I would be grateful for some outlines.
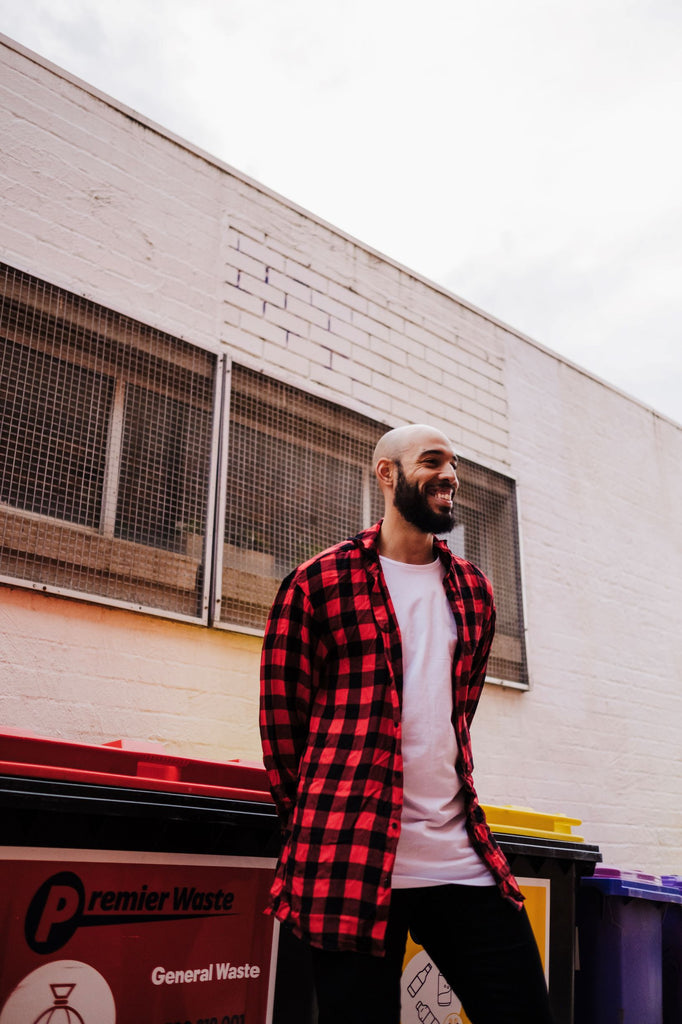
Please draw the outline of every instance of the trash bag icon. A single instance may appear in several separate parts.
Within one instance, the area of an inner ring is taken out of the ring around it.
[[[86,1024],[77,1010],[69,1005],[69,999],[76,986],[74,983],[51,983],[50,987],[54,998],[53,1004],[44,1011],[33,1024]]]

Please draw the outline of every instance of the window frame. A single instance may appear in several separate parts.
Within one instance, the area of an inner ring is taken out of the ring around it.
[[[156,357],[144,332],[156,332],[170,348],[174,341],[206,353],[213,359],[207,461],[205,527],[202,558],[203,578],[197,590],[197,615],[44,580],[0,572],[1,584],[117,608],[128,609],[178,621],[207,626],[210,622],[211,598],[211,540],[215,533],[215,498],[219,471],[218,452],[220,421],[218,413],[222,400],[224,352],[218,344],[208,345],[181,338],[23,271],[5,264],[2,268],[17,277],[4,298],[34,313],[58,318],[75,331],[94,332],[84,313],[84,303],[115,318],[120,335],[102,333],[108,342],[130,345],[136,352],[143,351]],[[94,571],[101,574],[117,551],[133,555],[135,548],[150,567],[147,575],[141,578],[152,587],[176,579],[183,559],[187,562],[184,571],[191,573],[193,561],[184,553],[116,536],[115,527],[121,483],[120,459],[123,436],[125,392],[128,383],[149,388],[150,382],[112,362],[111,367],[100,366],[93,355],[80,349],[71,341],[64,355],[57,357],[74,366],[113,377],[114,391],[105,442],[105,463],[99,514],[99,528],[0,501],[0,536],[3,548],[9,547],[5,538],[15,539],[25,565],[39,567],[44,560],[60,553],[63,540],[71,538],[75,549],[89,538],[100,539],[100,549],[79,560],[68,561],[72,573]],[[18,323],[14,332],[2,332],[9,342],[53,358],[43,336],[31,334],[29,320]],[[53,553],[37,546],[29,541],[32,530],[54,536]],[[125,328],[132,324],[140,325],[141,336],[124,339]],[[187,367],[187,356],[179,347],[174,365]],[[159,385],[154,391],[182,401],[186,399]],[[50,309],[50,297],[58,300],[58,309]]]
[[[508,538],[515,543],[515,557],[508,570],[513,576],[514,595],[517,602],[516,616],[520,626],[509,634],[501,630],[499,615],[496,639],[498,646],[507,638],[510,643],[519,645],[518,663],[520,680],[497,674],[488,674],[485,681],[504,688],[526,691],[530,688],[527,635],[527,626],[518,486],[515,478],[468,458],[462,458],[460,462],[471,467],[478,480],[472,480],[472,488],[512,503],[508,522],[515,535]],[[223,446],[221,462],[220,484],[217,501],[211,624],[214,628],[260,637],[264,635],[264,625],[259,627],[238,622],[231,618],[221,621],[221,598],[224,563],[228,477],[227,458],[230,442],[230,412],[233,389],[231,385],[233,360],[229,358],[225,365],[225,385],[223,389],[222,430]],[[370,526],[376,519],[370,515],[372,476],[368,465],[363,470],[363,497],[362,520],[364,527]],[[265,580],[275,578],[258,572],[258,561],[265,558],[274,559],[274,553],[246,548],[242,549],[245,561],[252,555],[253,574]],[[319,401],[321,397],[296,385],[289,385],[299,394],[301,404],[308,399]],[[460,498],[484,518],[487,510],[476,500],[466,501],[466,484]],[[276,384],[283,384],[280,379],[240,361],[238,365],[268,378]],[[490,523],[481,525],[483,542],[494,547],[490,535]],[[478,565],[477,560],[466,553],[460,557],[468,558]],[[330,407],[339,404],[325,397]],[[494,575],[483,566],[479,567],[489,576]],[[248,568],[239,568],[241,572],[249,573]],[[353,410],[342,407],[352,414]]]
[[[225,361],[222,418],[222,438],[219,488],[217,496],[216,529],[213,559],[212,600],[210,624],[212,628],[259,637],[263,637],[265,625],[255,626],[238,622],[231,618],[221,619],[222,607],[223,575],[225,568],[225,551],[229,546],[226,537],[227,515],[228,463],[230,444],[230,433],[232,398],[234,391],[232,384],[234,366],[267,379],[277,387],[281,386],[292,389],[296,393],[298,402],[304,404],[307,400],[327,404],[330,408],[337,407],[350,416],[356,415],[365,421],[370,421],[370,417],[342,405],[326,396],[321,396],[273,375],[242,360],[234,360],[230,354]],[[358,510],[362,528],[367,528],[375,521],[371,515],[373,478],[369,466],[363,464],[360,468],[362,476],[362,491],[361,506]],[[258,572],[255,564],[253,573],[240,566],[234,570],[266,580],[275,581],[273,599],[286,570],[275,576],[267,576]],[[253,556],[252,561],[257,564],[258,559],[272,561],[275,567],[276,554],[243,547],[244,557]],[[351,536],[354,530],[350,528],[345,536]],[[382,429],[389,430],[388,425],[380,424]]]
[[[525,681],[510,680],[503,677],[486,674],[486,682],[503,688],[524,691],[528,691],[532,688],[531,669],[531,662],[528,639],[529,635],[527,612],[525,580],[524,571],[524,554],[521,509],[520,508],[521,498],[519,492],[519,485],[515,478],[508,477],[514,484],[515,524],[518,553],[517,578],[519,591],[518,598],[522,620],[519,638],[522,648],[523,661],[525,670]]]
[[[495,544],[490,536],[495,524],[490,521],[481,523],[480,534],[484,550],[477,555],[471,551],[463,553],[453,547],[453,553],[470,561],[480,569],[491,581],[498,611],[495,636],[486,675],[486,682],[506,688],[530,690],[530,674],[527,639],[528,635],[523,566],[523,554],[518,484],[515,478],[464,456],[459,456],[459,470],[463,483],[454,503],[460,507],[468,507],[484,519],[486,509],[476,500],[467,500],[467,492],[465,467],[470,466],[478,479],[471,482],[472,489],[492,495],[497,494],[512,502],[508,520],[514,535],[509,534],[509,539],[513,542],[516,556],[508,571],[513,571],[513,590],[517,605],[516,612],[518,627],[513,632],[503,631],[502,617],[500,613],[500,595],[503,589],[494,570],[495,553],[502,547]],[[521,679],[512,679],[507,676],[492,673],[489,665],[497,659],[512,661],[516,660],[520,668]],[[499,649],[504,643],[520,645],[518,656],[505,659]],[[493,485],[496,480],[506,483],[507,491]],[[466,539],[466,522],[462,517],[458,524],[464,525],[464,535]],[[448,535],[442,535],[441,539],[448,543]]]

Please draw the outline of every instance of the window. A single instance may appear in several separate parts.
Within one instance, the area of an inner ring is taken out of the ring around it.
[[[528,683],[526,656],[515,482],[511,479],[460,457],[458,469],[460,484],[456,502],[458,520],[454,530],[446,539],[454,553],[470,560],[486,574],[493,584],[497,611],[496,633],[487,672],[488,678],[508,682],[525,687]]]
[[[379,491],[371,475],[371,459],[376,443],[386,426],[239,365],[233,365],[231,377],[224,543],[222,553],[222,594],[218,618],[221,622],[261,630],[281,579],[300,562],[376,521],[381,516]]]
[[[247,632],[261,632],[280,580],[301,561],[378,520],[384,507],[370,467],[375,444],[387,427],[370,419],[223,358],[0,264],[0,580]],[[493,582],[499,615],[488,676],[523,688],[527,682],[515,481],[461,458],[457,525],[447,539],[452,549],[481,567]]]
[[[261,631],[281,579],[300,562],[379,519],[384,505],[370,469],[374,446],[387,427],[242,366],[232,365],[221,598],[217,618],[222,623]],[[523,687],[527,685],[519,548],[514,481],[462,458],[459,463],[458,523],[446,540],[455,553],[476,563],[494,583],[497,609],[497,630],[487,676]]]
[[[27,581],[48,590],[92,596],[187,617],[206,619],[208,599],[204,579],[204,541],[212,519],[212,482],[216,476],[213,436],[218,356],[164,334],[0,264],[0,573],[4,579]]]

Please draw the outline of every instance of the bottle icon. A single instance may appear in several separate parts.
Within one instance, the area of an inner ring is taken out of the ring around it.
[[[428,1005],[420,1001],[416,1005],[417,1015],[421,1024],[439,1024],[439,1021],[433,1013]]]
[[[68,1000],[76,985],[72,983],[50,984],[54,1000],[53,1005],[47,1008],[36,1020],[33,1024],[85,1024],[80,1014],[72,1007],[68,1005]]]
[[[452,991],[451,987],[443,975],[439,973],[438,978],[437,1001],[439,1006],[450,1006],[452,1001]]]
[[[418,991],[421,989],[425,982],[432,967],[432,966],[429,962],[423,969],[416,974],[408,986],[408,992],[410,996],[415,997]]]

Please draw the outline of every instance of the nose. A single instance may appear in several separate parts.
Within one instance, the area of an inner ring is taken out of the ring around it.
[[[441,474],[441,478],[446,479],[451,485],[455,492],[459,489],[459,482],[455,467],[449,462],[444,468]]]

